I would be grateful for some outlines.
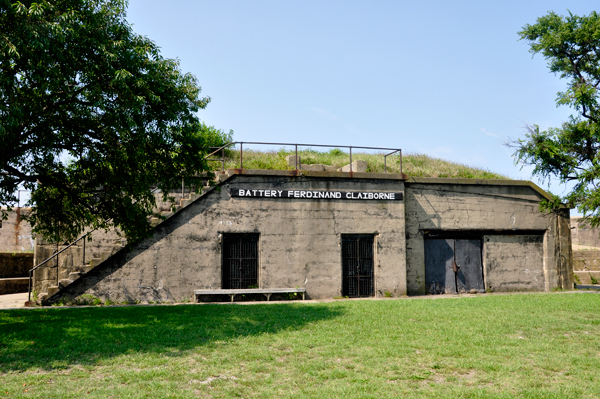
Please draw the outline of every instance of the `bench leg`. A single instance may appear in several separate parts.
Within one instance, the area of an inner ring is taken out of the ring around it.
[[[230,294],[231,300],[231,302],[234,302],[234,298],[235,294]]]
[[[267,296],[267,301],[270,301],[270,296],[273,294],[269,293],[264,294]]]
[[[302,295],[303,300],[305,300],[305,292],[303,292]]]

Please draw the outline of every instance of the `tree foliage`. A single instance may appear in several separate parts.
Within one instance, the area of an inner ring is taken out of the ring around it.
[[[73,239],[86,228],[117,226],[128,238],[135,239],[145,236],[150,228],[147,218],[156,203],[149,187],[158,186],[165,194],[173,186],[199,184],[198,173],[209,168],[204,158],[210,145],[220,145],[226,137],[222,132],[200,123],[196,113],[207,105],[210,99],[201,97],[197,80],[193,75],[182,73],[176,60],[162,58],[158,47],[148,38],[135,34],[126,20],[126,0],[66,0],[18,1],[0,0],[0,203],[11,206],[16,202],[15,191],[20,185],[31,191],[31,204],[36,204],[28,218],[35,232],[54,240]]]
[[[568,81],[566,90],[557,94],[557,105],[567,105],[577,112],[560,126],[542,132],[537,125],[527,126],[527,133],[525,139],[517,140],[515,155],[517,162],[534,166],[533,174],[543,178],[556,177],[563,183],[573,182],[574,186],[563,198],[555,197],[553,201],[546,203],[548,209],[566,205],[576,208],[585,215],[587,222],[594,226],[600,225],[600,106],[599,102],[600,68],[600,16],[594,11],[588,16],[579,16],[571,14],[562,17],[551,11],[545,16],[538,18],[535,24],[525,26],[519,34],[522,40],[527,41],[533,54],[542,54],[547,61],[550,71]]]

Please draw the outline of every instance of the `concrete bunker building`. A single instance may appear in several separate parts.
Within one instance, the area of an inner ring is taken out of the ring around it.
[[[43,303],[48,304],[86,294],[114,302],[133,301],[194,301],[194,290],[212,290],[232,288],[305,288],[307,298],[320,299],[338,297],[373,297],[492,291],[548,291],[556,288],[573,289],[571,243],[568,208],[552,214],[540,212],[538,202],[550,196],[533,183],[526,181],[435,178],[410,178],[403,174],[291,170],[263,170],[233,169],[221,175],[217,186],[182,201],[183,207],[156,227],[153,236],[130,247],[119,247],[113,239],[98,240],[95,245],[104,245],[102,259],[82,264],[82,257],[91,247],[72,246],[58,260],[34,271],[34,289]],[[53,244],[38,239],[35,256],[37,265],[52,253]]]

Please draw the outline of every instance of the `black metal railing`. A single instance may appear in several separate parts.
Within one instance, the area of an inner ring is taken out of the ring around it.
[[[56,252],[46,259],[31,269],[29,271],[28,301],[31,301],[31,296],[32,282],[33,272],[37,269],[46,264],[53,259],[56,258],[56,274],[57,286],[59,286],[59,260],[58,256],[65,251],[83,239],[82,260],[82,265],[85,265],[85,244],[86,240],[83,240],[86,238],[99,228],[97,228],[88,232],[71,243],[66,245],[63,249],[59,250],[57,243],[57,248]],[[158,190],[158,186],[151,191],[152,194]]]
[[[31,301],[31,293],[33,272],[37,269],[46,264],[51,260],[56,257],[56,271],[57,287],[59,282],[59,260],[58,256],[65,251],[78,242],[85,238],[94,231],[97,229],[94,229],[79,238],[66,246],[66,247],[58,251],[58,243],[56,252],[48,258],[33,268],[29,270],[29,280],[28,297],[28,301]],[[82,264],[85,264],[85,239],[83,242],[82,260]]]
[[[240,169],[243,169],[243,145],[258,145],[281,146],[293,146],[295,150],[295,170],[299,169],[298,147],[310,147],[333,148],[345,148],[349,149],[350,172],[352,172],[352,150],[357,149],[383,151],[392,151],[386,154],[383,154],[384,160],[384,172],[387,173],[387,157],[398,153],[400,158],[400,173],[402,173],[402,150],[393,148],[375,147],[348,146],[338,145],[307,144],[293,143],[282,143],[260,142],[247,142],[237,141],[228,143],[220,147],[211,147],[214,151],[207,155],[205,159],[214,161],[218,161],[222,163],[222,171],[225,172],[225,150],[232,146],[239,144],[240,160]],[[221,158],[207,158],[215,155],[220,152],[221,154]]]

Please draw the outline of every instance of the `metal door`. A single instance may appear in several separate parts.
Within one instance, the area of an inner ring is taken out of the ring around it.
[[[456,293],[456,276],[453,270],[454,254],[454,239],[425,239],[425,277],[426,289],[428,293],[433,294]]]
[[[482,266],[481,247],[481,240],[467,239],[457,239],[455,242],[455,248],[454,253],[455,261],[458,266],[458,271],[456,274],[457,286],[458,292],[469,292],[476,289],[479,292],[484,292],[483,270]]]
[[[374,295],[374,264],[373,249],[374,239],[373,235],[342,235],[342,254],[343,284],[342,291],[344,296],[353,297],[369,297]]]
[[[484,292],[483,270],[481,256],[481,239],[455,239],[449,238],[447,239],[425,239],[425,277],[426,291],[431,294],[455,293],[460,292],[469,292],[474,289],[480,292]]]
[[[258,246],[259,234],[223,234],[223,275],[222,284],[224,289],[237,289],[258,288]]]

